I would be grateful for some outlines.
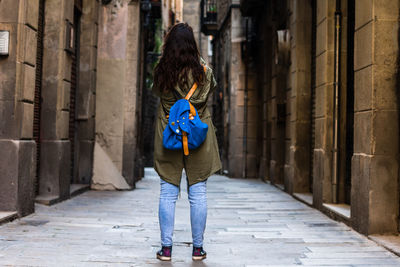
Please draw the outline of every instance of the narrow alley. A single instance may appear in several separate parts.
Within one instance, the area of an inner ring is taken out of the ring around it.
[[[209,257],[203,262],[191,262],[191,237],[186,185],[182,183],[182,194],[177,203],[173,256],[172,263],[163,263],[154,258],[159,245],[158,206],[159,178],[152,168],[145,168],[145,178],[138,182],[136,190],[130,191],[88,191],[76,197],[52,206],[36,204],[36,212],[32,214],[0,226],[0,266],[13,266],[207,266],[211,267],[224,266],[279,266],[283,267],[300,266],[400,266],[400,259],[372,241],[343,224],[332,220],[317,210],[307,206],[273,186],[254,179],[232,179],[222,176],[214,175],[208,179],[208,218],[205,236],[205,247]]]

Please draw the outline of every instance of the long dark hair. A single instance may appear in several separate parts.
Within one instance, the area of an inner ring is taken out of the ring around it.
[[[194,80],[198,85],[202,84],[204,77],[204,71],[200,61],[200,55],[194,36],[192,28],[186,23],[178,23],[171,28],[165,37],[163,47],[162,56],[154,71],[154,82],[161,92],[172,90],[178,84],[181,86],[189,86],[188,81],[189,74],[191,74]]]

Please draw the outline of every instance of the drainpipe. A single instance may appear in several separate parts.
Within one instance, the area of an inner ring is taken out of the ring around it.
[[[339,144],[339,118],[340,104],[339,100],[340,94],[340,85],[341,81],[340,78],[341,70],[340,66],[341,62],[340,58],[341,38],[341,3],[340,5],[341,0],[336,0],[335,23],[335,32],[334,55],[334,107],[334,114],[333,120],[334,124],[333,141],[333,155],[332,178],[332,199],[333,203],[338,203],[338,189],[339,157],[338,152]]]
[[[243,177],[247,179],[247,129],[248,121],[247,116],[248,110],[248,69],[249,53],[249,49],[248,44],[249,46],[248,29],[249,20],[250,19],[246,18],[246,28],[245,32],[246,36],[246,42],[245,67],[245,78],[244,99],[244,115],[243,136],[243,152],[244,158]]]

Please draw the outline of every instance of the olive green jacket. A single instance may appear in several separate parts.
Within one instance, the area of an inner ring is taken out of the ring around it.
[[[215,132],[215,128],[212,122],[211,115],[207,107],[207,98],[212,94],[216,87],[216,82],[212,71],[207,65],[206,72],[206,80],[204,84],[198,87],[190,99],[190,101],[196,109],[202,121],[208,125],[207,136],[205,140],[198,148],[189,151],[189,155],[185,157],[182,150],[171,150],[164,148],[162,142],[163,132],[168,122],[167,116],[172,105],[180,98],[184,98],[194,82],[192,78],[188,79],[191,85],[186,88],[181,88],[177,85],[174,91],[161,92],[160,88],[153,87],[152,89],[155,94],[160,97],[160,104],[158,108],[155,125],[154,156],[154,166],[161,179],[180,187],[182,171],[184,168],[188,181],[188,186],[205,180],[212,174],[221,169],[221,164],[216,136]],[[206,62],[202,61],[203,65]]]

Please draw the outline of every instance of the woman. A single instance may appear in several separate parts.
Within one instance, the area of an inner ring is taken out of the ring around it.
[[[190,206],[191,226],[193,242],[192,260],[201,260],[206,258],[206,253],[203,249],[203,236],[206,224],[207,210],[206,183],[209,176],[221,169],[221,165],[215,131],[206,102],[210,94],[215,90],[216,84],[212,71],[201,58],[194,37],[192,29],[187,23],[179,23],[172,27],[165,37],[162,56],[154,72],[154,79],[153,92],[160,97],[160,102],[155,129],[154,158],[154,166],[161,179],[160,181],[159,219],[161,234],[161,250],[157,252],[157,258],[161,260],[171,260],[172,244],[172,238],[174,227],[175,206],[180,188],[182,169],[186,173]],[[189,101],[193,104],[197,111],[201,120],[208,125],[208,129],[206,139],[197,149],[191,150],[188,156],[184,155],[183,151],[165,149],[162,144],[163,132],[168,122],[168,116],[170,108],[177,100],[185,97],[195,82],[198,86]]]

